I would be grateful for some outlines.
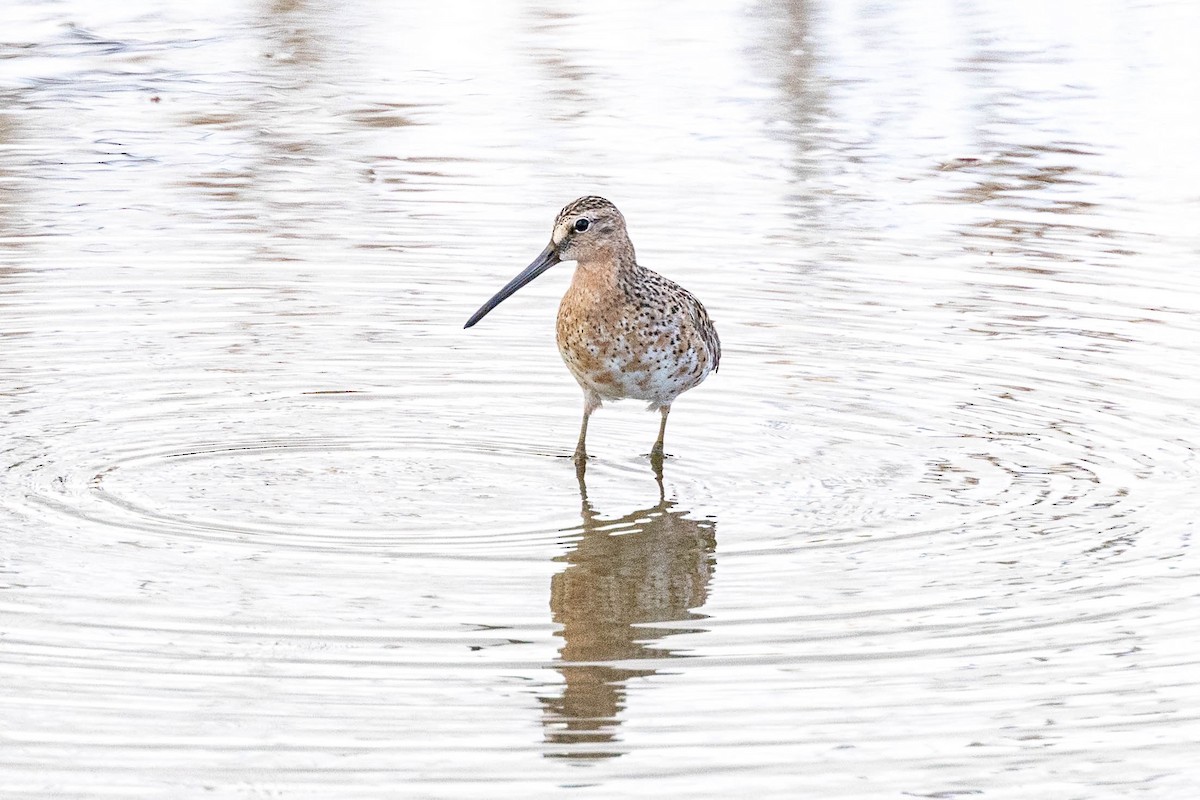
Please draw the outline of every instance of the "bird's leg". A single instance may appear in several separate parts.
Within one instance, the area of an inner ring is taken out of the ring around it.
[[[665,431],[668,415],[670,411],[670,405],[660,407],[661,421],[657,440],[654,445],[650,455],[652,464],[660,469],[664,458],[664,443]]]
[[[586,445],[586,439],[589,417],[601,404],[599,396],[589,392],[585,392],[585,402],[583,414],[578,441],[572,459],[577,466],[583,465],[587,460]]]
[[[585,406],[579,435],[574,453],[572,457],[573,462],[577,465],[581,465],[585,463],[587,456],[585,443],[589,417],[592,410]]]

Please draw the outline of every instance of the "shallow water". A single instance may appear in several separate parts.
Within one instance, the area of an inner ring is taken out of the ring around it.
[[[0,11],[0,706],[0,788],[6,797],[469,797],[473,796],[1184,797],[1200,780],[1200,558],[1196,554],[1200,371],[1200,163],[1194,157],[1200,75],[1194,3],[1060,4],[768,2],[675,6],[540,4],[317,3],[93,4],[74,1]],[[464,319],[543,247],[557,208],[585,192],[607,195],[624,210],[642,262],[685,284],[706,302],[725,343],[721,372],[675,404],[661,483],[646,460],[658,418],[630,403],[593,416],[586,481],[569,464],[582,400],[553,347],[553,314],[571,267],[556,268],[466,332]]]

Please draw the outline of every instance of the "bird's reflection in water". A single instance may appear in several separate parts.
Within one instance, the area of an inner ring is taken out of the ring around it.
[[[705,605],[714,563],[716,521],[691,518],[666,498],[660,472],[657,476],[659,500],[655,505],[629,513],[617,519],[602,518],[589,501],[583,470],[578,472],[582,509],[582,535],[572,551],[556,559],[569,565],[552,579],[550,605],[563,639],[557,669],[566,681],[558,695],[542,699],[548,756],[575,759],[594,759],[620,755],[620,748],[611,746],[618,739],[619,716],[625,705],[626,683],[632,678],[654,675],[655,668],[638,669],[628,663],[635,660],[670,658],[673,654],[659,642],[667,636],[687,630],[677,627],[655,629],[651,623],[703,618],[693,610]]]

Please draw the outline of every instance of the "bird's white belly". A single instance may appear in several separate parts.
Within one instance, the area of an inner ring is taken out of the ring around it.
[[[590,344],[584,353],[563,349],[562,354],[565,363],[582,387],[606,400],[633,399],[645,401],[655,407],[670,404],[680,393],[694,387],[705,377],[706,371],[701,369],[696,354],[688,349],[681,354],[668,349],[648,348],[635,352],[618,339],[606,348]]]

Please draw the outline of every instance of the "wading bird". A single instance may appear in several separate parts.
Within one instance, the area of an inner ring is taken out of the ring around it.
[[[577,261],[573,279],[560,304],[557,320],[557,343],[564,362],[584,392],[583,418],[573,460],[580,467],[586,462],[586,438],[589,416],[607,400],[632,399],[645,401],[661,414],[659,433],[650,455],[656,469],[662,465],[666,421],[672,404],[680,394],[697,386],[718,367],[721,351],[719,337],[702,303],[684,288],[638,263],[621,213],[609,200],[589,195],[570,203],[556,216],[550,242],[538,257],[471,316],[464,327],[470,328],[512,294],[556,264],[565,261]]]

